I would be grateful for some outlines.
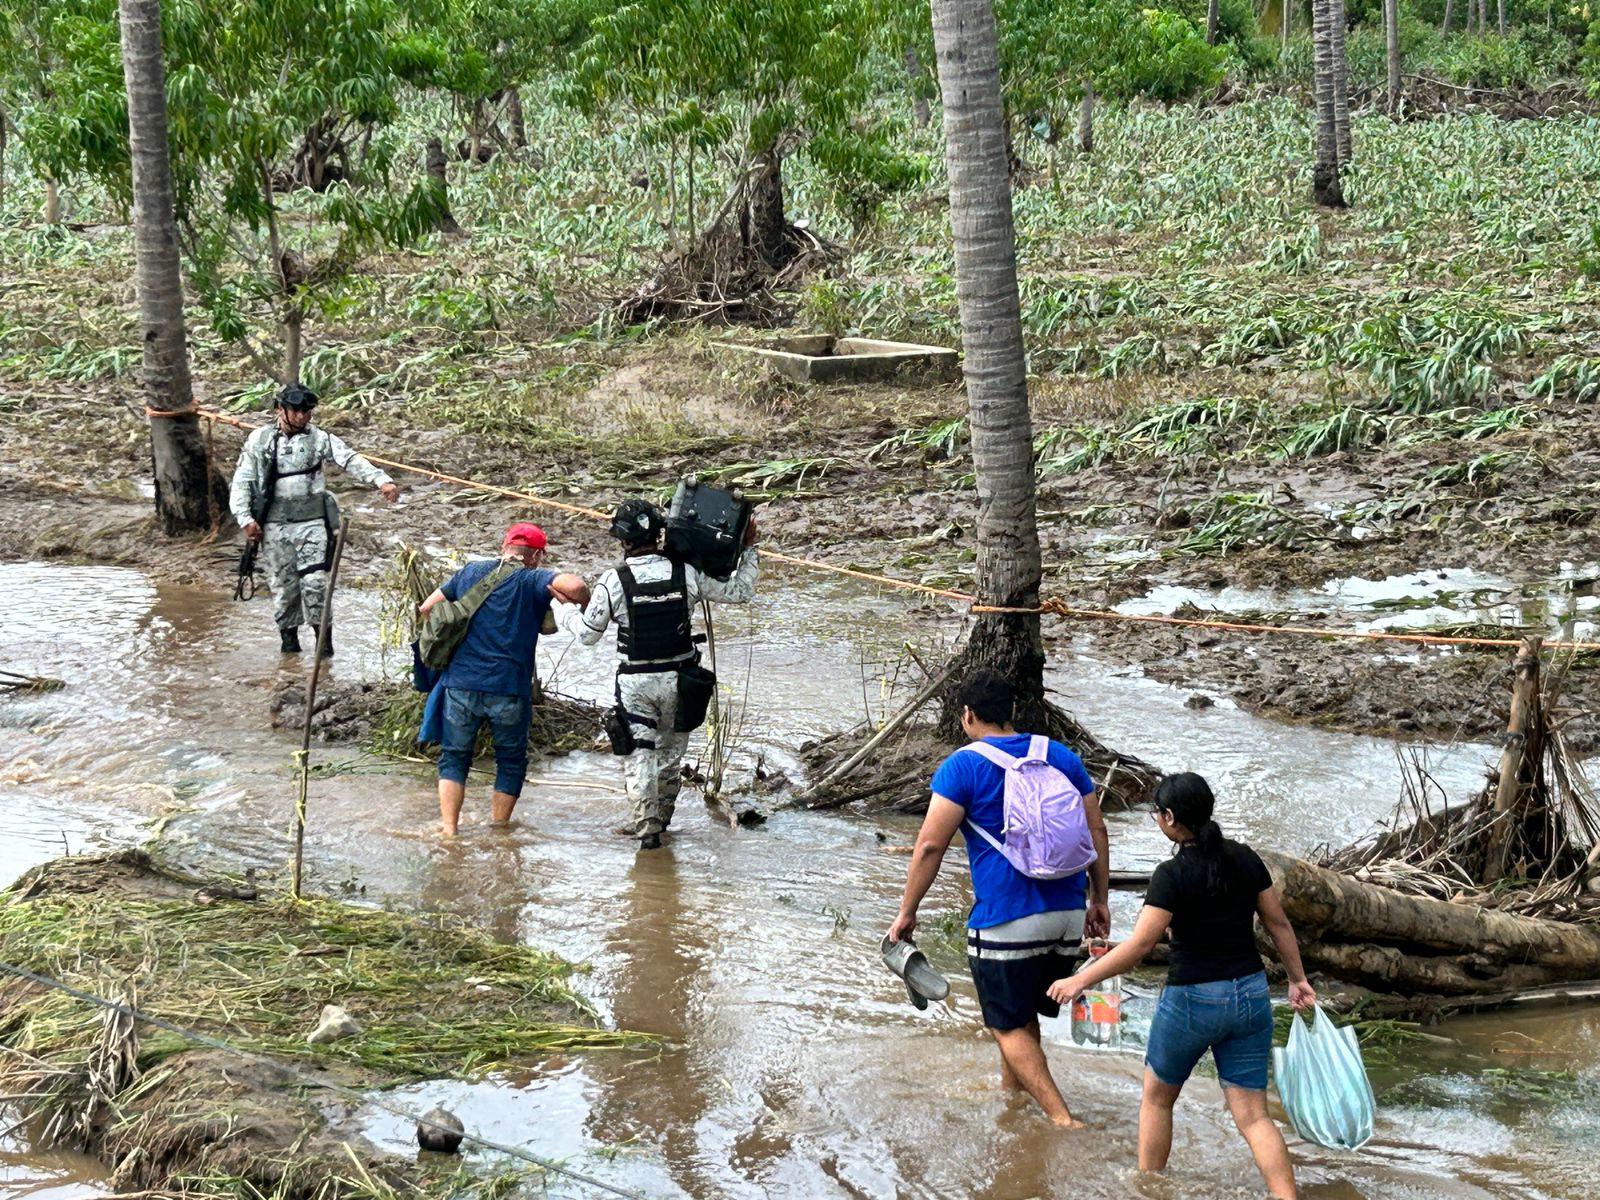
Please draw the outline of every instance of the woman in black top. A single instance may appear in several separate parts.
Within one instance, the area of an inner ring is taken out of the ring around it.
[[[1273,1025],[1267,981],[1255,943],[1254,920],[1259,915],[1290,978],[1289,1001],[1297,1009],[1309,1008],[1317,999],[1304,973],[1295,937],[1265,864],[1247,845],[1225,839],[1213,818],[1214,798],[1204,778],[1186,772],[1163,779],[1157,789],[1154,816],[1161,831],[1178,846],[1173,858],[1155,868],[1134,932],[1121,945],[1050,988],[1050,998],[1066,1005],[1095,984],[1139,965],[1169,927],[1172,932],[1168,974],[1149,1036],[1139,1130],[1139,1169],[1158,1172],[1166,1166],[1172,1140],[1172,1109],[1195,1064],[1210,1049],[1228,1106],[1273,1196],[1291,1200],[1296,1195],[1292,1167],[1281,1134],[1268,1116],[1265,1098]]]

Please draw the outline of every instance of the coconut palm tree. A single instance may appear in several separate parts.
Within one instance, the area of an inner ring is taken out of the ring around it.
[[[1345,0],[1329,0],[1329,27],[1333,71],[1334,103],[1338,152],[1341,169],[1348,166],[1352,159],[1352,149],[1349,110],[1349,63],[1347,49],[1347,32],[1348,24]]]
[[[1398,24],[1398,0],[1384,0],[1383,10],[1386,40],[1386,58],[1387,78],[1386,111],[1393,115],[1398,110],[1402,88],[1401,57]]]
[[[168,136],[160,0],[119,0],[122,55],[127,95],[136,262],[136,284],[142,338],[142,381],[148,409],[187,415],[150,418],[156,509],[167,534],[207,529],[213,521],[206,447],[195,416],[188,360]]]
[[[1315,130],[1315,162],[1313,176],[1313,198],[1316,203],[1328,207],[1346,207],[1341,188],[1335,93],[1334,51],[1330,27],[1335,0],[1312,0],[1314,58]]]
[[[958,301],[977,493],[977,592],[980,604],[1033,608],[1039,601],[1042,562],[1036,523],[1034,455],[1017,276],[1017,260],[995,20],[990,0],[931,0],[933,34],[941,92]],[[1010,675],[1018,685],[1018,721],[1021,728],[1046,728],[1043,680],[1044,655],[1038,614],[982,616],[974,627],[966,653],[970,666],[989,665]],[[948,702],[943,723],[948,726],[952,715]]]

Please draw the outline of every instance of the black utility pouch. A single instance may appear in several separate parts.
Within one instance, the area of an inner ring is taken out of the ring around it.
[[[691,732],[703,725],[716,690],[716,676],[712,671],[698,664],[690,664],[679,669],[677,679],[677,709],[674,721],[674,731],[681,733]]]
[[[610,744],[613,755],[624,756],[631,754],[635,748],[635,742],[632,726],[624,709],[620,703],[607,710],[603,722],[603,728]]]

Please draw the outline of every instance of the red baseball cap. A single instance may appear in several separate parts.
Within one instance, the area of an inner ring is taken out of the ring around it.
[[[542,529],[535,523],[520,522],[509,526],[504,538],[503,547],[525,547],[537,550],[544,550],[547,546],[547,538]]]

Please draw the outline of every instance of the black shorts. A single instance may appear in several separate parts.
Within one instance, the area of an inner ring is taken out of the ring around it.
[[[1077,968],[1085,913],[1083,909],[1040,913],[982,930],[968,928],[968,960],[986,1027],[1003,1032],[1032,1024],[1039,1016],[1058,1017],[1061,1006],[1047,996],[1047,989],[1055,980],[1071,975]]]

